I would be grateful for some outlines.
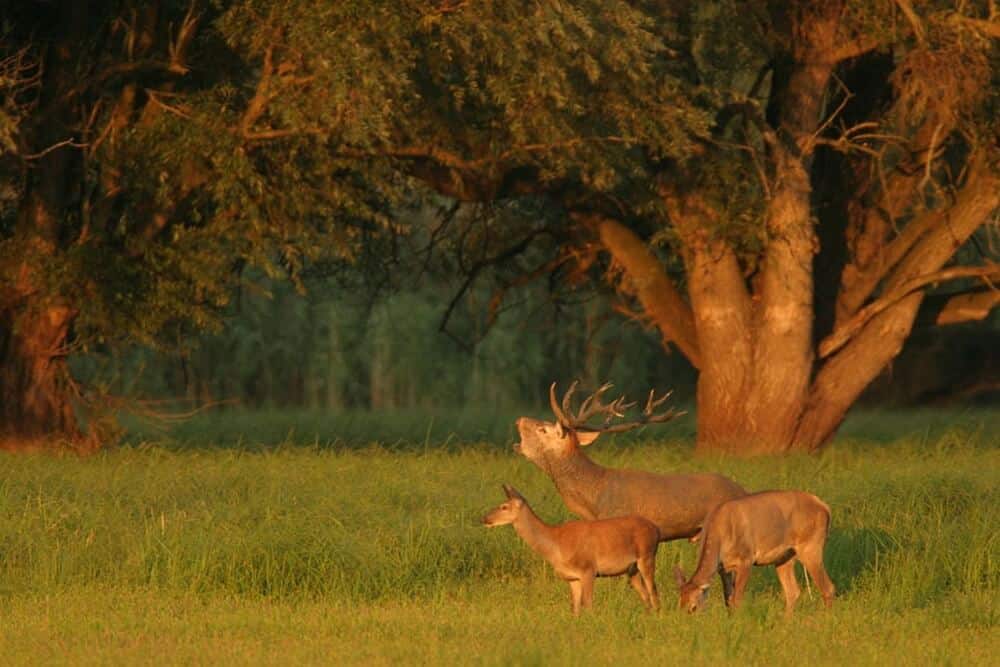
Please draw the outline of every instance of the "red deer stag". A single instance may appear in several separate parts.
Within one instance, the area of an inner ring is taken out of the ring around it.
[[[822,594],[826,607],[831,607],[835,589],[823,566],[823,551],[830,524],[830,508],[813,494],[797,491],[767,491],[749,495],[721,504],[707,518],[700,538],[702,543],[697,568],[687,582],[680,568],[674,568],[680,594],[680,607],[691,612],[697,611],[703,604],[712,573],[720,568],[735,574],[734,588],[728,601],[730,608],[738,608],[746,587],[752,565],[774,565],[786,599],[786,615],[791,615],[800,593],[794,569],[795,560],[800,559]]]
[[[655,560],[659,539],[658,530],[652,523],[636,516],[590,521],[572,521],[557,525],[548,525],[536,515],[521,494],[504,483],[503,488],[508,500],[488,513],[482,520],[488,528],[512,523],[520,538],[533,550],[551,564],[558,576],[570,584],[573,614],[578,615],[581,608],[590,608],[595,577],[608,577],[628,574],[630,583],[647,607],[656,610],[660,607],[655,582]]]
[[[622,417],[633,404],[625,404],[624,396],[606,405],[600,399],[612,386],[608,382],[584,400],[577,412],[571,410],[571,399],[578,383],[574,382],[559,405],[554,382],[550,388],[550,404],[556,419],[554,423],[522,417],[516,421],[521,441],[514,445],[515,450],[540,467],[553,481],[567,508],[582,518],[591,520],[631,515],[641,516],[657,526],[661,542],[692,537],[698,533],[707,514],[722,502],[746,495],[746,491],[733,481],[719,474],[659,474],[641,471],[607,468],[592,461],[580,448],[592,443],[601,433],[628,431],[645,424],[666,422],[682,414],[670,409],[657,415],[656,410],[667,400],[669,393],[658,399],[651,390],[641,417],[635,421],[611,424],[613,419]],[[728,599],[732,580],[721,571],[725,598]],[[603,426],[590,426],[586,422],[599,414],[605,417]]]

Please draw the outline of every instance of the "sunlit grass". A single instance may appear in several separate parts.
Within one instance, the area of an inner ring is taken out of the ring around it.
[[[885,414],[877,424],[895,424],[901,436],[864,438],[862,427],[849,423],[843,438],[821,456],[749,461],[691,459],[689,440],[612,440],[594,445],[593,456],[609,465],[658,470],[720,470],[751,489],[797,488],[815,492],[832,506],[834,522],[825,560],[840,594],[831,613],[825,613],[814,589],[803,596],[792,622],[783,622],[781,593],[772,569],[755,569],[743,610],[728,616],[714,584],[709,611],[693,618],[673,612],[672,565],[692,568],[697,550],[686,542],[661,546],[657,581],[667,610],[648,615],[622,579],[598,581],[593,612],[576,621],[570,616],[568,588],[506,528],[485,530],[478,518],[501,498],[500,482],[514,482],[549,522],[570,518],[548,478],[509,449],[507,436],[469,446],[444,433],[383,446],[315,437],[267,447],[262,426],[274,415],[219,425],[199,443],[195,434],[128,446],[87,458],[0,455],[0,663],[392,663],[576,664],[592,663],[873,664],[990,664],[1000,648],[1000,561],[1000,444],[995,413],[957,414],[949,428],[932,418]],[[217,438],[243,428],[243,446]]]

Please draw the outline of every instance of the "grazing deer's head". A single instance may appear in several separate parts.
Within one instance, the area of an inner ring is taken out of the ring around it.
[[[507,484],[503,484],[502,488],[508,500],[489,512],[483,517],[482,522],[486,527],[495,527],[509,524],[514,522],[526,505],[526,501],[517,490]]]
[[[626,403],[623,396],[607,404],[601,402],[602,396],[613,386],[608,382],[583,401],[578,411],[574,412],[571,407],[572,397],[579,382],[574,381],[559,404],[556,397],[556,382],[550,386],[550,406],[556,418],[555,423],[524,417],[519,418],[516,423],[521,440],[513,448],[533,462],[539,463],[548,458],[560,458],[570,455],[579,447],[591,444],[603,432],[624,432],[645,424],[666,422],[682,414],[671,409],[661,414],[654,414],[655,409],[665,402],[670,392],[657,400],[651,391],[641,418],[635,421],[611,424],[612,419],[624,417],[625,412],[636,403]],[[604,423],[598,426],[590,425],[586,422],[599,415],[604,415]]]
[[[700,585],[687,582],[684,573],[679,567],[675,567],[674,572],[680,596],[679,605],[681,609],[693,613],[699,611],[704,605],[707,599],[709,586],[707,583]]]

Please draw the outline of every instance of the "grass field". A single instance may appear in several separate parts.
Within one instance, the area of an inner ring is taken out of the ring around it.
[[[675,562],[690,570],[697,554],[694,545],[674,543],[660,547],[657,577],[665,608],[659,615],[647,614],[622,578],[597,582],[594,611],[576,620],[570,615],[568,588],[506,528],[485,530],[478,517],[501,500],[500,482],[514,483],[547,521],[569,518],[549,479],[509,449],[514,432],[508,415],[431,421],[424,415],[325,418],[313,415],[248,415],[191,421],[170,434],[137,433],[127,445],[88,458],[0,455],[0,664],[610,664],[995,664],[1000,647],[1000,411],[928,413],[862,413],[853,417],[823,456],[749,461],[692,459],[689,421],[633,439],[598,441],[590,453],[603,464],[663,471],[719,470],[751,489],[796,488],[815,492],[831,505],[834,520],[825,560],[839,593],[832,612],[824,612],[816,590],[804,593],[793,620],[783,620],[781,592],[772,569],[755,569],[743,609],[730,616],[715,583],[707,612],[691,617],[676,611],[671,571]]]

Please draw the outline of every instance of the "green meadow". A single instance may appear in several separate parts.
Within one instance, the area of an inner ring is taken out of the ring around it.
[[[500,483],[513,483],[548,522],[570,518],[549,479],[508,447],[514,438],[511,416],[398,414],[392,416],[265,413],[196,418],[166,433],[137,427],[124,445],[89,457],[0,454],[0,664],[634,664],[994,664],[1000,654],[1000,411],[982,411],[860,412],[849,420],[835,443],[819,456],[745,461],[693,458],[690,421],[595,443],[589,453],[602,464],[660,471],[720,470],[752,490],[797,487],[826,499],[834,514],[825,563],[839,591],[833,610],[826,612],[815,589],[806,587],[793,619],[785,621],[781,592],[772,568],[755,568],[743,609],[727,614],[716,581],[708,610],[692,617],[676,611],[672,568],[692,569],[697,547],[685,542],[660,546],[657,577],[664,610],[647,614],[623,578],[598,580],[594,610],[574,620],[567,587],[505,527],[487,531],[478,519],[501,499]]]

